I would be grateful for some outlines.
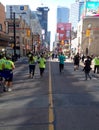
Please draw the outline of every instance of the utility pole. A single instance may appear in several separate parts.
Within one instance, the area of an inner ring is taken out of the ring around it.
[[[34,51],[33,46],[34,48],[34,34],[32,32],[32,53]]]

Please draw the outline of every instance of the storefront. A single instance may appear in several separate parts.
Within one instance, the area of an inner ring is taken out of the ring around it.
[[[4,34],[0,34],[0,52],[2,52],[6,53],[7,49],[6,51],[6,47],[8,47],[10,40],[9,41],[9,36],[8,36]]]

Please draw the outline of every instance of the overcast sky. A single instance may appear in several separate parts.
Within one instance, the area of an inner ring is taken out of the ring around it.
[[[76,1],[74,0],[0,0],[1,3],[6,6],[7,5],[29,5],[31,10],[36,10],[37,7],[45,6],[49,7],[50,10],[48,14],[48,31],[51,31],[51,42],[53,42],[55,36],[56,26],[56,12],[57,6],[69,7],[70,9],[70,5]]]

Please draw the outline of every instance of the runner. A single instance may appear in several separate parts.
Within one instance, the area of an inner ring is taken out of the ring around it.
[[[42,78],[46,65],[46,60],[43,55],[43,53],[40,58],[38,60],[39,65],[40,75]]]
[[[89,75],[91,69],[93,69],[89,66],[91,66],[91,61],[89,56],[87,56],[87,58],[84,63],[84,65],[85,65],[83,70],[85,73],[85,80],[89,79],[87,78],[89,77],[91,79],[90,73]]]
[[[4,73],[5,83],[6,91],[12,91],[12,87],[13,75],[13,69],[15,69],[15,66],[13,61],[12,61],[10,56],[7,56],[5,61],[4,62]]]
[[[0,55],[0,85],[1,89],[0,87],[1,91],[0,89],[1,92],[5,91],[5,84],[3,78],[3,74],[4,64],[5,60],[3,55]]]
[[[29,57],[29,77],[32,78],[33,78],[35,71],[36,64],[37,58],[34,54],[30,54],[32,55]]]
[[[64,63],[66,62],[64,62],[66,59],[65,55],[64,55],[62,51],[58,58],[59,62],[59,72],[61,73],[64,69]]]
[[[80,58],[81,60],[79,53],[77,53],[74,57],[73,61],[74,59],[74,71],[78,70],[79,68]]]

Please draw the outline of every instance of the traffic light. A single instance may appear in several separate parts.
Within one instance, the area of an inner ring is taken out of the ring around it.
[[[61,40],[61,45],[64,45],[64,40]]]
[[[27,36],[30,37],[30,29],[27,29]]]
[[[91,30],[89,29],[87,29],[86,32],[86,37],[89,37],[90,35]]]

